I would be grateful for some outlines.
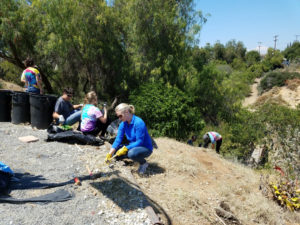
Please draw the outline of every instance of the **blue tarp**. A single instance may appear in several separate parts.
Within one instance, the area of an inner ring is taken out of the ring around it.
[[[6,165],[0,161],[0,171],[11,174],[12,176],[14,174],[12,170]]]

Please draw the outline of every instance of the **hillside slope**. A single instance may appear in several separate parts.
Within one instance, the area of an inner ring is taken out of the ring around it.
[[[197,147],[193,147],[167,138],[158,138],[156,140],[158,147],[149,159],[150,165],[149,173],[142,177],[136,175],[136,178],[143,190],[150,198],[163,208],[164,214],[160,209],[160,215],[164,220],[166,224],[223,224],[218,217],[216,213],[216,208],[219,208],[221,201],[228,204],[233,214],[242,224],[297,224],[300,220],[300,213],[293,213],[284,210],[271,200],[265,198],[259,189],[260,179],[260,175],[254,171],[239,164],[227,161],[210,149],[205,149]],[[239,223],[229,220],[226,224],[237,224]]]
[[[1,78],[0,80],[0,85],[2,89],[4,89],[16,91],[24,91],[23,88],[16,84],[2,80]]]
[[[274,87],[270,90],[266,92],[261,95],[258,94],[258,90],[257,89],[259,85],[260,79],[261,78],[257,78],[254,83],[251,87],[251,95],[244,99],[243,104],[244,107],[250,107],[260,105],[269,102],[287,106],[295,109],[300,103],[300,80],[298,79],[288,80],[286,81],[286,85],[281,87]]]
[[[290,80],[286,81],[286,85],[282,87],[274,87],[270,90],[264,93],[260,96],[258,97],[256,101],[256,105],[265,104],[263,103],[270,102],[275,102],[295,109],[300,103],[300,79],[292,79],[294,80]]]

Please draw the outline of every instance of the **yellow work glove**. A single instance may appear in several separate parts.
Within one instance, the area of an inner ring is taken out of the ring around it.
[[[116,152],[116,156],[120,156],[125,155],[128,151],[128,150],[126,146],[124,146]]]
[[[112,157],[111,153],[109,153],[106,155],[105,162],[109,164],[111,162],[112,158]]]

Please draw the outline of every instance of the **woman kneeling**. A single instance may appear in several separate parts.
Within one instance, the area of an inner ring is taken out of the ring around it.
[[[97,106],[98,102],[98,101],[96,93],[94,91],[87,93],[85,99],[85,104],[82,110],[81,119],[80,130],[85,134],[90,134],[96,136],[98,135],[101,130],[103,130],[103,125],[104,127],[107,122],[107,110],[105,106],[104,108],[104,112],[103,114]]]
[[[148,164],[145,159],[147,157],[151,155],[153,150],[152,141],[145,124],[143,120],[139,116],[134,115],[135,109],[133,105],[129,105],[124,103],[121,103],[116,107],[115,112],[121,122],[118,128],[117,136],[114,142],[110,151],[106,157],[106,161],[109,161],[114,153],[118,150],[119,151],[124,150],[124,146],[121,150],[121,143],[125,134],[129,144],[125,146],[126,150],[124,153],[127,153],[128,158],[133,160],[139,162],[140,166],[138,170],[139,174],[144,174],[148,166]]]

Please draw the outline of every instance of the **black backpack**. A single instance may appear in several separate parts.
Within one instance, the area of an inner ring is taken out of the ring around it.
[[[12,174],[1,171],[0,172],[0,194],[6,194],[8,191],[9,185],[11,180]]]

